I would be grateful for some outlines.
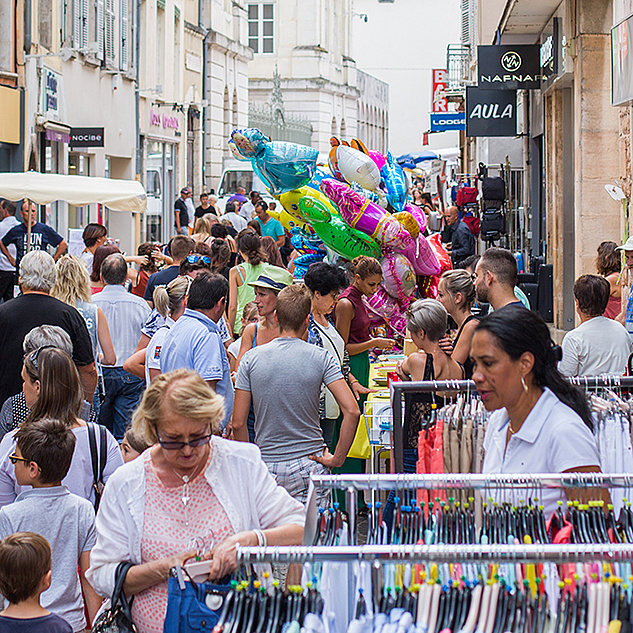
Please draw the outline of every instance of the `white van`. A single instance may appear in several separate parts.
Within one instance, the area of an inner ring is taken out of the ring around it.
[[[254,173],[251,163],[246,161],[230,160],[226,160],[220,183],[217,193],[218,201],[216,206],[218,210],[222,215],[225,211],[225,207],[226,203],[231,196],[235,194],[238,187],[244,187],[247,197],[249,192],[254,190],[259,191],[263,199],[269,202],[273,200],[261,179]]]

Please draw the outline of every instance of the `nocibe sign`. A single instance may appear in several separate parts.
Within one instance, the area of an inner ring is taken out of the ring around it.
[[[547,71],[540,65],[540,45],[486,45],[478,47],[478,85],[480,89],[493,90],[540,89],[542,79],[546,81],[549,77],[543,74]]]

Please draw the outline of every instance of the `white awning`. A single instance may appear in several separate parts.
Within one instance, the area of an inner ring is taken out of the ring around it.
[[[46,174],[32,171],[25,173],[6,172],[0,174],[0,197],[15,201],[27,198],[38,204],[47,204],[61,199],[72,205],[77,206],[100,203],[113,210],[141,213],[145,211],[147,204],[147,195],[141,183],[133,180],[123,180],[94,177],[54,174]]]

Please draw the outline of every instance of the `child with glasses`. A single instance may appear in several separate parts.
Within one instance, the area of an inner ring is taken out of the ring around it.
[[[34,532],[49,540],[52,554],[52,571],[51,586],[42,596],[42,606],[65,619],[71,626],[73,631],[84,631],[87,625],[84,613],[84,597],[90,621],[94,617],[102,601],[85,579],[85,573],[90,563],[90,552],[96,541],[94,509],[89,501],[71,493],[60,483],[69,470],[75,446],[75,435],[62,421],[42,418],[24,425],[16,433],[16,450],[9,458],[15,469],[16,480],[19,485],[32,487],[19,495],[14,503],[0,509],[0,538],[5,538],[17,532]],[[11,601],[0,584],[0,590]]]
[[[40,605],[40,596],[51,587],[51,549],[47,540],[40,535],[30,532],[20,532],[9,536],[0,542],[0,592],[9,600],[9,606],[0,613],[0,633],[71,633],[72,629],[67,621]]]

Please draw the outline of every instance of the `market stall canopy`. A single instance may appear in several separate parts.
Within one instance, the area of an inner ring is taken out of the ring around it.
[[[440,157],[436,153],[429,150],[424,150],[420,152],[405,154],[397,157],[396,160],[399,165],[403,167],[414,168],[421,162],[435,160]]]
[[[99,203],[113,210],[141,213],[145,211],[147,204],[147,196],[142,184],[138,181],[56,174],[48,174],[30,171],[26,173],[0,173],[0,197],[15,201],[27,198],[38,204],[47,204],[61,199],[74,206],[80,206]]]

